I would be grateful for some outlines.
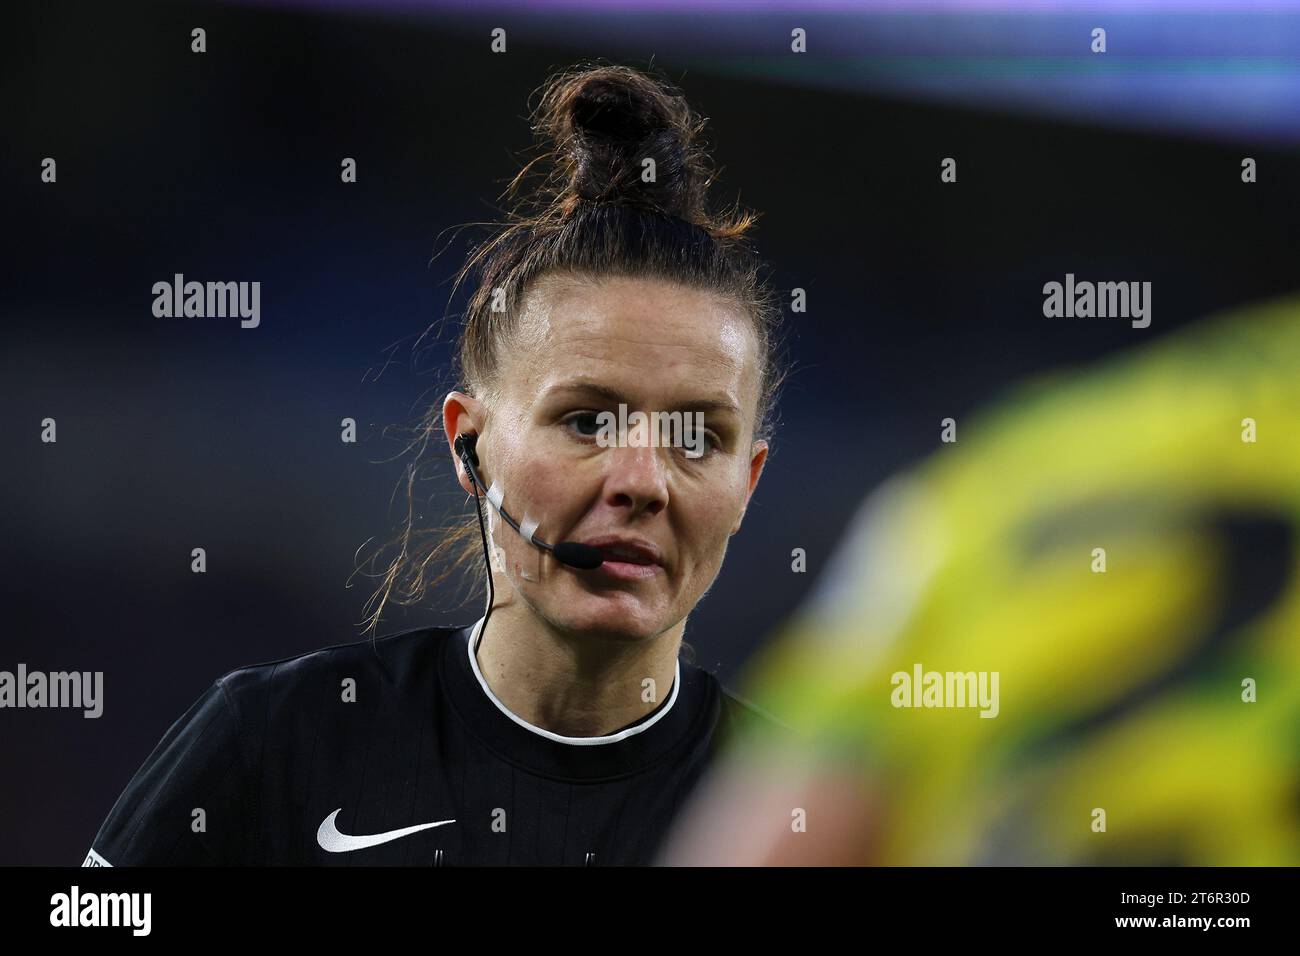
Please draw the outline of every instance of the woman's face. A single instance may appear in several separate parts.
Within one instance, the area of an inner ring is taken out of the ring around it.
[[[479,399],[453,391],[443,403],[447,436],[476,431],[481,478],[503,488],[503,506],[517,522],[537,521],[537,536],[548,543],[615,541],[643,548],[620,562],[612,552],[599,570],[573,570],[523,540],[490,507],[494,548],[513,589],[533,612],[560,629],[634,639],[652,638],[682,621],[719,573],[730,535],[737,531],[768,454],[766,442],[753,442],[759,371],[756,337],[746,315],[704,291],[661,280],[622,277],[588,280],[552,274],[537,282],[525,300],[516,332],[504,343],[496,389]],[[680,411],[677,422],[649,415]],[[459,462],[461,486],[473,489]],[[648,421],[637,427],[636,411],[646,413]]]

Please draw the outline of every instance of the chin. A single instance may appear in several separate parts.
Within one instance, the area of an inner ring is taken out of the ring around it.
[[[595,595],[584,590],[573,596],[571,600],[563,600],[550,619],[567,630],[582,633],[600,633],[614,639],[637,641],[654,637],[670,626],[669,615],[663,609],[630,592],[613,591]]]

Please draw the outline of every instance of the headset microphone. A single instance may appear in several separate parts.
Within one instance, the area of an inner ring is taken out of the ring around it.
[[[490,490],[483,494],[498,512],[504,521],[532,545],[552,554],[559,563],[581,570],[593,570],[605,562],[598,548],[572,541],[563,541],[551,545],[536,536],[535,522],[529,532],[525,532],[503,506],[501,495]],[[467,433],[457,436],[454,442],[455,450],[465,468],[476,491],[476,498],[484,485],[477,471],[478,459],[475,449],[477,434]],[[486,550],[486,536],[484,535],[485,554]]]

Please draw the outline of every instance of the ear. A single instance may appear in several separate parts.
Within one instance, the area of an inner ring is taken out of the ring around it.
[[[444,431],[455,467],[460,485],[469,494],[474,494],[474,487],[464,466],[456,453],[454,445],[456,436],[465,433],[473,433],[482,435],[483,411],[482,402],[467,394],[459,391],[452,391],[445,397],[442,412]],[[478,446],[480,455],[483,447],[482,437]],[[483,472],[479,468],[480,478]]]
[[[752,448],[748,479],[744,502],[731,532],[732,536],[739,531],[750,500],[760,478],[768,455],[769,447],[767,441],[761,440],[753,442]]]

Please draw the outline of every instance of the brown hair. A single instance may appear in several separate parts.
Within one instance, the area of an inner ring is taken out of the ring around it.
[[[766,276],[766,268],[745,239],[760,214],[736,210],[718,216],[709,211],[706,191],[717,175],[699,135],[708,121],[694,113],[677,88],[627,66],[588,64],[557,73],[544,83],[531,118],[539,152],[511,181],[502,196],[515,202],[491,237],[473,250],[456,277],[451,296],[470,275],[478,281],[460,327],[455,374],[462,390],[478,398],[495,389],[502,347],[508,347],[524,297],[543,274],[562,273],[595,278],[614,275],[665,279],[702,289],[739,304],[752,320],[761,362],[754,439],[772,439],[776,394],[785,375],[778,354],[779,299]],[[430,444],[441,449],[441,402],[429,406],[406,450],[416,454],[406,473],[408,507],[404,529],[393,543],[398,548],[368,606],[367,631],[376,629],[385,604],[414,605],[451,573],[482,560],[478,521],[460,519],[447,528],[418,529],[414,493],[419,467]],[[440,563],[446,566],[431,580],[427,572]],[[522,187],[531,179],[537,182],[531,192]]]

